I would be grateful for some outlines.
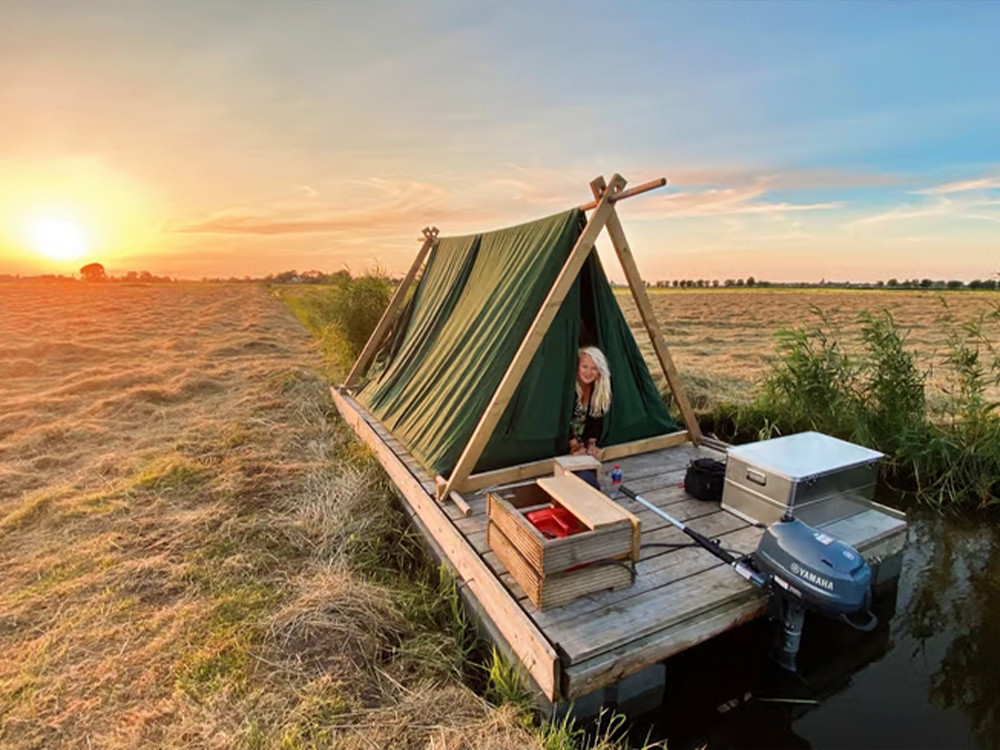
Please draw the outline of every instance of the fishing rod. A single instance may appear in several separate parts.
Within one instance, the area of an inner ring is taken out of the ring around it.
[[[692,529],[685,524],[648,501],[624,485],[618,485],[619,489],[628,497],[638,502],[661,517],[696,541],[702,547],[730,566],[736,573],[759,588],[767,588],[771,581],[759,573],[744,562],[742,558],[737,557],[723,549],[717,540],[713,540]]]

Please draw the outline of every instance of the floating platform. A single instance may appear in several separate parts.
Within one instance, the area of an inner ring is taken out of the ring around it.
[[[398,441],[345,391],[333,389],[332,394],[339,412],[374,453],[398,489],[409,512],[433,546],[448,562],[489,632],[532,679],[539,692],[553,703],[579,699],[766,613],[766,596],[701,548],[668,546],[690,542],[686,535],[634,501],[619,497],[623,506],[641,520],[640,548],[634,583],[625,589],[588,594],[565,605],[538,610],[491,550],[487,542],[487,489],[463,496],[467,510],[448,500],[439,503],[436,483]],[[619,459],[626,485],[651,502],[708,537],[719,539],[725,548],[747,554],[755,549],[764,530],[714,504],[687,496],[682,486],[687,464],[696,457],[721,455],[707,448],[685,443]],[[874,503],[857,503],[845,508],[844,515],[819,526],[824,532],[857,548],[872,566],[874,582],[890,574],[892,564],[879,571],[884,561],[897,560],[906,543],[907,528],[904,514]],[[601,486],[611,486],[606,476]]]

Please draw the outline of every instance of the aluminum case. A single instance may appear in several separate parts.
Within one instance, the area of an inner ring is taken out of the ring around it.
[[[873,500],[877,477],[877,465],[884,454],[816,432],[806,432],[729,448],[721,507],[751,522],[769,524],[779,521],[789,507],[794,517],[809,525],[817,525],[858,512],[860,506]]]

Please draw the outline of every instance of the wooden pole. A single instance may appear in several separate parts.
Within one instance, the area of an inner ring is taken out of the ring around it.
[[[667,184],[666,178],[661,178],[644,183],[624,191],[617,197],[612,197],[612,203],[616,203],[621,200],[635,196],[663,186]],[[595,197],[595,200],[580,206],[580,210],[588,211],[596,207],[598,201]]]
[[[615,173],[609,186],[597,201],[597,207],[577,241],[515,355],[450,476],[443,495],[462,489],[462,485],[472,472],[486,445],[561,305],[577,277],[612,209],[612,198],[620,194],[625,184],[625,179]],[[603,186],[604,180],[599,178]]]
[[[699,444],[702,437],[698,422],[684,391],[677,371],[656,319],[642,279],[630,250],[617,212],[612,207],[607,220],[607,228],[614,248],[621,264],[637,307],[671,391],[676,400],[686,427],[693,443]],[[604,189],[603,185],[591,183],[595,198],[599,197]]]
[[[424,239],[421,247],[407,274],[401,282],[376,327],[354,365],[343,385],[344,388],[352,388],[368,366],[378,347],[383,337],[392,323],[399,309],[412,282],[423,263],[425,258],[437,239],[439,232],[438,227],[427,227],[422,230]]]

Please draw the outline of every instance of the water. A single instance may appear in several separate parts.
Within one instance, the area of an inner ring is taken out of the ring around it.
[[[762,619],[684,653],[667,662],[667,693],[663,706],[645,717],[635,717],[634,741],[666,740],[671,750],[734,748],[945,748],[1000,749],[1000,525],[997,520],[944,518],[923,509],[910,509],[909,540],[898,582],[880,591],[874,605],[881,622],[874,631],[865,635],[823,618],[807,615],[797,675],[785,674],[764,656],[774,627]]]

